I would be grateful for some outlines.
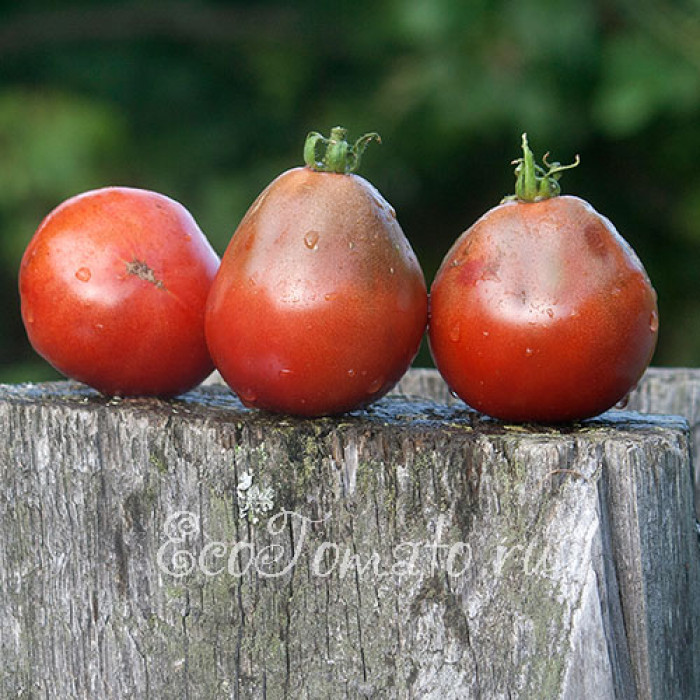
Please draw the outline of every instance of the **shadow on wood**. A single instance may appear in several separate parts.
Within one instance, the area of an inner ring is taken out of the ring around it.
[[[174,401],[106,399],[68,382],[1,388],[0,427],[5,438],[0,451],[0,591],[1,697],[71,698],[496,698],[688,698],[700,696],[700,567],[693,520],[688,428],[683,419],[617,412],[561,430],[539,426],[510,426],[484,419],[464,407],[422,398],[387,397],[369,409],[335,419],[297,420],[248,411],[224,387],[206,386]]]

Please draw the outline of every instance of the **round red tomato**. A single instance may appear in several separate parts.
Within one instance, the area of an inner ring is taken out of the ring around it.
[[[83,193],[64,202],[44,219],[22,257],[19,279],[23,321],[32,347],[60,372],[109,395],[175,395],[194,387],[213,369],[204,338],[204,309],[207,295],[220,261],[190,214],[180,203],[156,192],[122,187],[111,187]]]
[[[657,339],[658,317],[655,293],[640,260],[607,219],[578,197],[558,196],[557,178],[562,168],[557,163],[546,172],[534,163],[524,138],[525,157],[519,162],[516,197],[490,210],[457,240],[443,262],[431,287],[429,342],[435,364],[453,391],[469,405],[488,415],[511,421],[562,422],[594,416],[614,406],[634,387],[651,360]]]
[[[396,219],[394,210],[371,184],[351,172],[370,136],[360,139],[353,149],[344,140],[344,130],[337,128],[328,140],[312,133],[305,150],[308,165],[284,172],[262,192],[240,223],[224,256],[207,304],[206,333],[212,357],[223,378],[247,406],[303,416],[333,415],[363,406],[385,394],[405,372],[417,352],[427,321],[427,291],[421,268]],[[320,145],[327,149],[322,159],[315,157]]]

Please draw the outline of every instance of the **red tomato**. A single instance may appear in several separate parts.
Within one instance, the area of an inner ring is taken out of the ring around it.
[[[345,142],[343,129],[336,128],[328,140],[312,133],[304,150],[309,166],[291,169],[278,177],[262,192],[242,220],[225,253],[207,304],[206,333],[212,357],[224,379],[247,406],[303,416],[334,415],[363,406],[386,393],[406,371],[418,349],[427,321],[427,291],[421,268],[397,221],[394,210],[369,182],[346,171],[353,168],[371,135],[359,140],[353,149]],[[316,156],[320,144],[328,150],[320,163]]]
[[[554,163],[547,172],[535,164],[523,136],[524,158],[519,161],[516,198],[491,209],[457,240],[445,258],[432,285],[429,330],[430,347],[436,365],[451,389],[469,405],[491,416],[512,421],[564,422],[596,415],[614,406],[634,387],[651,360],[657,339],[658,317],[655,292],[636,254],[608,221],[579,197],[558,196],[557,180],[562,167]]]
[[[44,219],[22,257],[19,281],[23,319],[32,347],[60,372],[109,395],[176,395],[197,385],[213,368],[204,337],[204,308],[207,295],[220,261],[188,211],[179,203],[156,192],[122,187],[111,187],[83,193],[64,202]]]

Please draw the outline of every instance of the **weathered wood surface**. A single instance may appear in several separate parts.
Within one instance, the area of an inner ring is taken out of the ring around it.
[[[638,411],[646,414],[675,415],[684,417],[689,423],[692,444],[694,455],[700,456],[700,368],[661,368],[653,367],[648,369],[636,388],[632,391],[622,410]],[[462,402],[451,394],[449,388],[436,369],[413,369],[404,376],[394,392],[427,398],[451,405],[458,405]],[[694,463],[694,481],[696,518],[700,521],[700,459],[695,458]],[[221,381],[213,376],[212,381]]]
[[[694,455],[694,475],[695,509],[697,519],[700,519],[700,369],[668,368],[650,368],[630,396],[626,409],[651,414],[679,415],[685,417],[689,424]]]
[[[335,420],[300,421],[247,411],[222,387],[206,387],[173,401],[135,400],[109,401],[71,383],[0,388],[0,694],[1,698],[312,698],[700,698],[700,566],[693,522],[688,430],[685,420],[614,412],[570,429],[505,426],[458,406],[389,396],[370,409]]]

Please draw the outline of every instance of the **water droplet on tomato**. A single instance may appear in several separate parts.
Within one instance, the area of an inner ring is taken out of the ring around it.
[[[356,371],[352,368],[347,370],[347,374],[349,377],[353,377],[356,375]]]
[[[534,355],[534,351],[533,349],[528,347],[528,348],[525,349],[525,355],[526,357],[530,357]]]
[[[81,267],[75,272],[75,277],[80,281],[84,282],[88,282],[91,278],[91,271],[86,267]]]
[[[450,330],[449,335],[450,340],[454,342],[458,342],[460,338],[461,334],[460,323],[456,323]]]
[[[367,394],[373,394],[380,390],[383,385],[384,381],[384,377],[378,377],[371,382],[367,388]]]
[[[549,318],[553,318],[554,316],[554,310],[550,307],[549,306],[546,310],[546,313]]]
[[[389,268],[389,272],[392,276],[395,272],[395,270],[393,266]]]
[[[318,248],[319,234],[317,231],[311,230],[306,233],[304,237],[304,243],[307,248],[311,250],[314,250]]]
[[[355,246],[354,242],[353,241],[349,241],[348,244],[348,248],[352,250]]]
[[[323,298],[327,301],[332,301],[338,297],[338,293],[336,292],[329,292],[331,293],[326,293]]]
[[[94,326],[95,330],[100,331],[104,329],[104,324],[100,323],[96,323]]]
[[[292,370],[288,368],[283,368],[279,370],[279,377],[281,378],[285,378],[290,376],[293,374],[293,370]]]
[[[484,330],[482,334],[483,334],[484,337],[488,337],[490,335],[489,331]]]
[[[656,311],[652,311],[649,322],[649,328],[652,333],[656,333],[658,331],[659,323],[658,313]]]

